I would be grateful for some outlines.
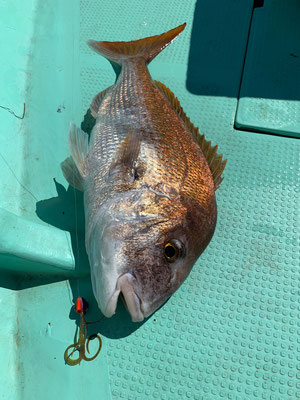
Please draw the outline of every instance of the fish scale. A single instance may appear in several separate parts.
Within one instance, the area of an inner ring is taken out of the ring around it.
[[[147,67],[148,63],[184,29],[184,24],[164,34],[130,42],[88,42],[93,49],[121,66],[121,72],[116,83],[97,95],[92,102],[91,111],[96,120],[89,142],[85,133],[71,124],[70,137],[71,151],[73,159],[69,158],[62,165],[64,174],[69,181],[84,190],[84,202],[86,222],[86,246],[91,268],[91,276],[94,295],[103,314],[108,317],[114,315],[120,292],[123,297],[133,321],[140,321],[161,306],[178,288],[188,275],[195,262],[210,241],[215,229],[217,214],[215,195],[215,184],[220,183],[224,164],[222,157],[216,154],[217,148],[210,145],[198,132],[186,116],[172,92],[162,84],[152,80]],[[76,180],[69,175],[71,170],[76,175]]]
[[[167,131],[163,126],[152,123],[157,117],[162,118],[174,111],[168,104],[164,104],[164,111],[162,116],[161,104],[165,102],[161,94],[144,72],[145,67],[144,62],[140,64],[126,64],[113,90],[107,95],[108,99],[100,107],[96,124],[91,135],[91,142],[92,154],[90,158],[89,168],[95,172],[95,185],[97,194],[90,202],[95,201],[94,210],[101,206],[107,199],[107,192],[102,189],[106,187],[106,183],[103,178],[108,172],[117,148],[126,135],[128,130],[138,130],[142,129],[145,134],[142,140],[152,147],[151,157],[147,151],[141,153],[139,158],[141,162],[147,162],[148,169],[139,185],[155,185],[162,181],[163,177],[167,176],[171,185],[179,187],[186,168],[186,160],[185,153],[182,149],[180,133],[184,133],[184,128],[173,122],[172,118],[164,118],[168,127]],[[113,195],[114,187],[110,187],[110,196]],[[171,157],[173,152],[176,157]],[[145,100],[145,93],[148,94]],[[139,85],[134,84],[138,81]]]

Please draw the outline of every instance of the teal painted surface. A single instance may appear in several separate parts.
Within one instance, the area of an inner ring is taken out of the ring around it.
[[[72,307],[77,296],[83,293],[90,303],[90,310],[87,319],[96,319],[100,316],[91,297],[90,280],[85,278],[89,273],[82,232],[83,214],[80,208],[81,195],[74,196],[74,190],[61,185],[63,178],[58,164],[69,154],[66,136],[70,120],[80,121],[80,112],[77,108],[79,100],[78,90],[79,84],[78,40],[79,36],[79,3],[68,1],[55,1],[51,2],[31,1],[22,3],[17,1],[0,3],[1,34],[6,40],[1,43],[2,62],[0,68],[1,81],[0,96],[0,105],[13,111],[17,115],[22,116],[24,102],[26,106],[25,119],[18,119],[6,109],[0,108],[1,118],[0,151],[1,184],[0,205],[0,295],[2,327],[0,333],[0,398],[5,400],[50,399],[57,397],[68,399],[110,397],[105,337],[101,354],[93,363],[82,363],[78,369],[64,365],[64,349],[73,342],[78,321]],[[66,279],[73,276],[82,277],[76,283]]]
[[[69,313],[73,304],[72,291],[72,283],[64,281],[53,282],[22,275],[14,283],[18,290],[1,289],[1,317],[4,322],[0,333],[1,353],[0,399],[30,399],[35,398],[52,399],[60,396],[65,399],[84,398],[98,398],[99,393],[106,399],[110,398],[107,363],[106,358],[106,341],[103,337],[103,348],[100,356],[91,363],[82,362],[78,368],[66,366],[63,355],[67,346],[73,342],[77,320],[75,312]],[[77,289],[89,300],[91,289],[90,281],[82,278]],[[91,298],[89,317],[96,319],[97,309]],[[95,350],[91,344],[91,354]],[[89,333],[94,333],[92,328]]]
[[[277,0],[264,0],[264,7],[255,9],[252,23],[246,60],[236,118],[236,126],[240,128],[272,133],[300,138],[300,82],[299,78],[300,62],[300,45],[299,41],[300,31],[299,21],[300,17],[300,9],[298,0],[291,0],[287,3]]]
[[[238,93],[253,2],[246,0],[237,2],[217,1],[171,1],[146,3],[133,0],[123,2],[91,0],[54,2],[30,1],[23,5],[16,0],[9,4],[0,2],[3,34],[7,39],[1,51],[8,63],[1,63],[0,104],[21,115],[26,103],[26,116],[22,121],[1,107],[0,148],[1,187],[0,196],[0,314],[2,325],[0,332],[0,399],[64,398],[115,399],[295,399],[299,397],[299,272],[299,140],[234,130]],[[93,95],[113,83],[115,76],[108,62],[90,50],[85,43],[87,39],[110,40],[129,40],[163,32],[185,21],[187,30],[150,65],[152,77],[160,80],[172,89],[191,118],[228,159],[224,181],[217,193],[219,217],[214,238],[184,284],[161,309],[142,324],[132,323],[123,305],[119,305],[115,316],[89,328],[91,333],[99,333],[103,340],[103,349],[95,361],[72,368],[64,364],[63,351],[73,340],[78,321],[72,307],[77,296],[83,295],[91,305],[86,320],[96,320],[101,316],[92,294],[84,245],[82,196],[67,185],[58,165],[68,154],[67,134],[70,119],[89,130],[92,121],[85,115]],[[228,22],[229,15],[234,17],[232,24]]]
[[[47,4],[37,1],[26,2],[22,7],[19,1],[15,1],[14,6],[2,2],[2,34],[7,40],[1,44],[3,57],[7,62],[1,64],[1,86],[0,105],[13,111],[17,115],[21,117],[25,103],[25,119],[19,119],[8,111],[0,108],[1,115],[0,156],[1,177],[0,216],[1,221],[9,230],[1,232],[1,252],[17,258],[22,252],[25,259],[45,264],[45,255],[50,263],[68,272],[76,267],[72,247],[74,240],[72,234],[66,233],[75,229],[75,218],[70,218],[69,214],[75,210],[74,193],[67,192],[53,183],[53,177],[62,182],[62,174],[58,166],[62,159],[68,154],[67,143],[63,140],[64,134],[68,129],[69,122],[79,114],[76,109],[76,86],[76,80],[72,78],[78,65],[78,57],[73,45],[79,30],[75,23],[79,17],[79,5],[72,5],[68,2],[54,2]],[[58,245],[49,249],[49,235]],[[5,269],[10,267],[0,255],[0,263]],[[29,265],[28,272],[36,267]],[[66,12],[71,19],[65,20]],[[28,228],[32,222],[32,229]]]

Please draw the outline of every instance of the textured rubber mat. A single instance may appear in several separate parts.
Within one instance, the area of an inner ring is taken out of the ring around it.
[[[299,21],[300,17],[299,1],[291,0],[286,4],[279,0],[265,0],[263,7],[254,10],[244,71],[236,119],[236,126],[240,128],[268,132],[300,138],[300,81],[299,77],[300,63],[300,45],[299,41],[300,29]]]
[[[0,399],[28,400],[38,397],[48,400],[61,395],[64,399],[205,399],[271,399],[280,400],[300,398],[299,371],[300,358],[299,293],[299,163],[300,141],[292,138],[245,132],[234,129],[239,89],[253,4],[251,0],[233,1],[137,1],[85,0],[47,3],[32,0],[31,7],[23,5],[17,20],[7,19],[7,24],[14,29],[10,43],[19,55],[27,54],[26,63],[18,67],[12,62],[5,69],[7,76],[19,77],[24,68],[25,83],[16,81],[10,93],[0,92],[2,104],[22,114],[22,104],[25,98],[26,112],[24,120],[19,120],[3,108],[5,126],[1,134],[1,201],[0,282],[1,319],[4,327],[0,332]],[[223,182],[217,192],[218,222],[214,237],[185,282],[166,304],[143,323],[132,323],[123,305],[119,303],[116,315],[89,328],[90,333],[99,333],[103,340],[103,349],[95,361],[71,368],[64,363],[63,351],[73,340],[78,321],[71,308],[77,295],[85,296],[90,305],[87,320],[96,320],[101,316],[92,295],[84,246],[82,200],[79,193],[69,188],[61,173],[59,163],[68,155],[67,132],[70,119],[89,131],[91,121],[86,113],[93,96],[114,82],[115,75],[108,62],[87,47],[86,40],[130,40],[161,33],[186,21],[187,27],[183,34],[157,57],[150,66],[152,77],[165,83],[178,97],[187,114],[228,159]],[[14,32],[26,31],[29,39],[25,44]],[[15,133],[13,144],[8,134]],[[5,54],[9,58],[11,54],[8,47]]]

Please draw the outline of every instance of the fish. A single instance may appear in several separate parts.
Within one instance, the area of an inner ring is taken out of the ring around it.
[[[121,70],[115,83],[96,95],[92,101],[90,108],[95,124],[89,136],[73,123],[70,124],[69,141],[71,155],[61,165],[63,173],[68,183],[84,193],[85,227],[85,243],[90,265],[93,292],[102,313],[109,318],[115,314],[119,296],[123,299],[133,322],[142,321],[156,311],[177,290],[187,277],[193,266],[212,238],[216,226],[217,212],[215,192],[223,179],[222,175],[226,162],[217,151],[218,145],[212,146],[192,123],[185,113],[173,92],[162,83],[151,79],[147,65],[184,30],[186,23],[162,34],[142,39],[126,42],[88,41],[90,47]]]

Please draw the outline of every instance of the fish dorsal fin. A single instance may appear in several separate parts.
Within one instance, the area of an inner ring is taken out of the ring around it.
[[[132,175],[133,179],[135,175],[135,169],[140,150],[141,144],[141,132],[135,132],[129,131],[124,139],[122,140],[117,149],[109,171],[109,176],[122,172],[123,173]]]
[[[118,42],[96,41],[91,40],[87,42],[91,48],[111,61],[121,64],[123,60],[134,57],[143,57],[148,64],[183,31],[186,25],[187,24],[183,24],[163,34],[142,39],[126,42]]]
[[[88,152],[88,134],[84,132],[79,128],[72,122],[70,125],[69,138],[69,144],[72,156],[78,170],[82,178],[84,178],[86,174],[86,160]]]
[[[199,128],[195,127],[185,113],[181,106],[179,100],[175,96],[172,91],[159,81],[154,81],[159,90],[160,90],[169,101],[179,116],[193,135],[196,141],[199,145],[207,161],[213,177],[215,187],[215,191],[219,187],[224,177],[221,176],[226,164],[227,160],[222,160],[223,155],[217,154],[218,145],[211,146],[211,142],[205,139],[205,135],[199,133]]]

